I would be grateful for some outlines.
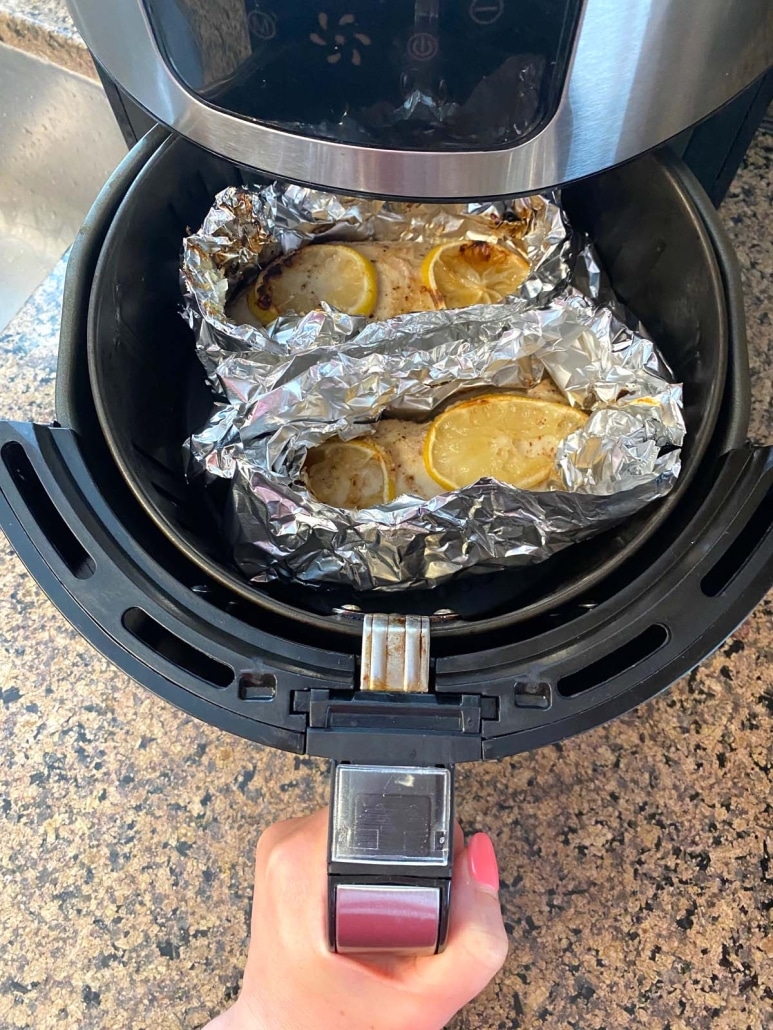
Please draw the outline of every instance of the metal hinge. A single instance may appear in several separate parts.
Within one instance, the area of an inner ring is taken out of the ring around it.
[[[412,693],[427,693],[429,689],[430,645],[430,622],[428,617],[369,614],[364,617],[363,628],[360,689],[364,691]]]
[[[307,716],[306,748],[309,754],[357,762],[371,761],[374,756],[390,756],[395,763],[412,764],[418,759],[428,764],[448,764],[480,758],[483,720],[494,721],[498,718],[498,698],[473,694],[430,691],[429,618],[414,616],[367,615],[364,619],[359,688],[348,691],[332,691],[321,688],[293,692],[292,712]]]

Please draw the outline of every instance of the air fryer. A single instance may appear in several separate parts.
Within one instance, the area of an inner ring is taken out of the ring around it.
[[[175,131],[155,127],[138,143],[99,196],[69,260],[57,380],[57,425],[0,424],[0,519],[15,549],[52,600],[87,638],[130,675],[193,715],[264,744],[333,759],[329,943],[339,950],[405,947],[400,935],[346,934],[350,887],[388,890],[407,926],[430,915],[434,928],[422,950],[442,949],[448,914],[454,764],[514,754],[596,726],[661,691],[718,647],[773,583],[773,452],[746,444],[749,390],[741,296],[736,266],[715,210],[686,166],[669,152],[644,153],[728,100],[769,65],[773,16],[765,4],[749,3],[728,28],[724,3],[701,4],[702,33],[696,37],[694,4],[635,4],[624,25],[602,0],[561,0],[519,11],[520,24],[481,25],[480,63],[454,79],[447,65],[476,5],[447,5],[456,14],[443,20],[439,4],[391,5],[379,22],[379,3],[331,4],[308,26],[303,4],[276,11],[241,0],[219,51],[210,49],[192,12],[199,0],[72,0],[76,21],[122,103],[130,97]],[[179,316],[179,246],[186,229],[199,225],[217,189],[272,176],[382,195],[458,198],[524,192],[561,182],[570,218],[593,236],[617,294],[643,320],[685,386],[687,433],[682,476],[672,493],[623,525],[536,568],[462,580],[437,590],[390,595],[388,608],[377,595],[249,584],[231,564],[212,519],[193,499],[183,473],[180,443],[207,413],[209,403],[189,330]],[[529,95],[502,97],[485,125],[464,117],[489,87],[529,55]],[[276,100],[288,60],[298,53],[338,70],[313,101],[297,82]],[[380,42],[380,59],[354,117],[334,120],[360,80],[356,34]],[[418,90],[438,102],[441,79],[447,107],[427,106],[424,123],[394,120],[397,101]],[[326,51],[332,17],[347,19],[346,44]],[[660,61],[620,61],[633,45]],[[683,86],[676,103],[665,79]],[[626,108],[626,82],[638,100]]]

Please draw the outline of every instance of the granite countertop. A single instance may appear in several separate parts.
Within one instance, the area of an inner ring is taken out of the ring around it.
[[[327,801],[327,763],[260,748],[185,716],[117,671],[69,627],[37,588],[3,539],[0,549],[0,712],[4,745],[0,758],[0,872],[0,1028],[58,1027],[194,1030],[237,995],[247,942],[254,844],[261,829],[278,818],[301,814]],[[773,830],[771,826],[773,699],[773,596],[769,596],[718,653],[665,694],[603,728],[518,758],[459,768],[457,779],[459,816],[467,833],[484,828],[493,834],[502,867],[502,901],[512,946],[506,967],[493,985],[451,1024],[455,1030],[765,1030],[773,1026]],[[721,210],[743,271],[753,378],[752,439],[773,439],[773,235],[769,219],[773,185],[773,137],[760,133]],[[0,417],[51,419],[63,263],[0,337],[3,384]]]
[[[94,66],[83,42],[77,32],[63,0],[0,0],[0,42],[37,55],[84,75],[96,77]]]

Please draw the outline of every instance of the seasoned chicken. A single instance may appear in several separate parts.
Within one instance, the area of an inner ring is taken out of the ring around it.
[[[529,273],[528,260],[515,248],[485,240],[456,240],[433,246],[427,243],[388,241],[312,244],[277,258],[263,269],[255,282],[227,305],[227,315],[232,321],[266,327],[283,314],[305,315],[326,304],[342,312],[381,321],[404,314],[448,308],[462,308],[475,304],[499,302],[515,291]]]
[[[443,492],[443,488],[431,476],[427,470],[424,461],[424,446],[429,424],[400,419],[382,418],[376,425],[373,439],[389,457],[393,469],[394,485],[394,496],[398,497],[407,494],[429,499]]]
[[[431,247],[414,243],[380,242],[367,241],[342,244],[321,244],[305,247],[277,259],[265,268],[255,283],[229,303],[227,313],[231,321],[265,327],[284,313],[305,314],[319,307],[323,301],[342,311],[380,321],[405,313],[436,309],[442,304],[422,280],[422,263]]]
[[[336,438],[309,452],[304,471],[310,492],[318,499],[336,506],[359,509],[390,501],[405,494],[428,500],[465,483],[450,481],[458,475],[470,482],[497,469],[500,474],[494,477],[533,490],[544,489],[560,439],[583,424],[587,415],[570,408],[550,377],[546,376],[530,391],[468,392],[463,401],[457,398],[426,422],[383,416],[375,425],[373,434],[347,443]],[[457,412],[450,438],[444,428],[445,439],[437,437],[439,427],[448,425],[447,412]],[[517,399],[537,402],[531,405],[520,405]]]
[[[416,243],[364,242],[351,244],[352,249],[356,250],[371,261],[375,267],[377,280],[377,300],[370,317],[377,322],[405,313],[434,310],[441,306],[439,299],[422,281],[421,269],[424,260],[431,247]]]

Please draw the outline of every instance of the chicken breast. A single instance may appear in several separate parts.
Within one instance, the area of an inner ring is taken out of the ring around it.
[[[346,249],[356,251],[371,264],[375,278],[375,303],[368,317],[371,321],[381,321],[401,314],[438,309],[441,305],[440,299],[424,284],[422,277],[422,264],[431,247],[427,244],[367,241],[346,244]],[[234,323],[264,327],[271,319],[264,321],[257,316],[256,307],[270,309],[271,279],[286,273],[294,261],[294,255],[281,257],[268,266],[264,274],[267,286],[261,287],[261,280],[241,291],[227,304],[226,315]],[[316,300],[311,302],[303,296],[306,290],[313,297],[320,296],[325,300],[324,293],[320,292],[319,277],[312,274],[298,286],[298,311],[311,310]],[[252,294],[259,289],[260,295],[258,301]]]
[[[388,455],[393,465],[395,496],[407,494],[430,499],[444,492],[444,488],[427,471],[424,454],[426,439],[430,421],[420,422],[386,417],[377,422],[373,439]],[[525,392],[525,396],[566,405],[566,399],[549,376],[545,375],[536,386]],[[458,395],[451,403],[458,401]],[[538,449],[536,441],[534,447]]]
[[[424,460],[424,446],[429,424],[400,419],[382,418],[376,425],[373,439],[390,457],[393,469],[395,496],[411,495],[429,499],[443,492],[443,488],[432,478],[426,468]]]
[[[422,281],[421,268],[424,260],[431,247],[416,243],[372,242],[350,243],[351,248],[358,251],[372,262],[376,270],[378,286],[378,298],[370,320],[381,321],[401,314],[438,309],[441,305],[438,300]]]
[[[389,479],[389,499],[408,495],[428,500],[446,492],[446,488],[431,475],[425,463],[425,446],[432,419],[422,422],[386,416],[375,424],[373,434],[353,444],[364,451],[371,445],[382,455],[381,474]],[[330,443],[310,452],[306,467],[307,484],[318,499],[343,507],[358,509],[378,503],[372,483],[366,488],[362,470],[356,455],[346,454],[346,465],[336,462]],[[523,394],[538,400],[566,404],[566,400],[550,377],[545,375],[541,382]],[[535,457],[547,452],[552,455],[555,449],[554,441],[542,437],[535,429],[535,438],[519,445],[527,456]],[[368,471],[372,479],[377,468],[372,464]],[[457,404],[460,398],[457,394],[449,403]],[[542,482],[534,485],[532,489],[545,488]],[[474,397],[478,391],[469,391],[467,397]],[[490,388],[486,388],[486,394],[491,394]],[[347,482],[339,481],[343,475]]]
[[[564,395],[559,389],[551,377],[546,372],[538,384],[525,392],[527,396],[537,399],[566,405],[567,401]]]

